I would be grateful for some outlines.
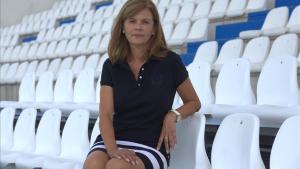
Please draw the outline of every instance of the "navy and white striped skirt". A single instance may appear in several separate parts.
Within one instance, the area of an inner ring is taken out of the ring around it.
[[[166,157],[159,151],[149,146],[133,142],[127,141],[123,141],[117,140],[116,142],[119,148],[124,148],[128,149],[133,150],[138,157],[142,160],[144,164],[146,169],[167,169],[168,167]],[[98,136],[94,144],[91,148],[89,154],[93,152],[94,151],[102,151],[106,153],[106,148],[102,139],[100,135],[100,137]]]

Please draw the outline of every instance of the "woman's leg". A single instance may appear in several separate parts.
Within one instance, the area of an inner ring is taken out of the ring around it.
[[[84,167],[82,168],[87,169],[105,169],[106,164],[109,160],[109,159],[108,155],[105,152],[101,151],[93,151],[87,158],[84,163]]]
[[[145,167],[141,159],[139,158],[138,157],[137,165],[133,165],[121,159],[113,158],[111,159],[107,162],[107,163],[105,167],[105,169],[145,169]]]

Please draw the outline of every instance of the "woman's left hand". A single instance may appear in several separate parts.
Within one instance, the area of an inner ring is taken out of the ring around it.
[[[157,147],[157,150],[159,150],[163,142],[164,142],[167,154],[168,153],[170,153],[170,150],[174,149],[175,146],[177,142],[176,135],[176,117],[175,113],[171,112],[168,112],[165,117],[162,129],[159,140]]]

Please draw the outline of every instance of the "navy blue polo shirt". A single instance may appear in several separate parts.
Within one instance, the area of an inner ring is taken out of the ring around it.
[[[169,51],[166,57],[160,58],[151,57],[147,62],[143,64],[139,72],[138,79],[136,80],[132,71],[131,70],[127,61],[119,61],[113,65],[109,59],[104,62],[101,78],[101,85],[111,86],[113,90],[114,109],[115,113],[113,119],[113,124],[115,135],[117,140],[131,141],[147,145],[156,148],[162,127],[165,114],[172,108],[173,102],[177,87],[188,77],[188,73],[179,56],[176,53]]]

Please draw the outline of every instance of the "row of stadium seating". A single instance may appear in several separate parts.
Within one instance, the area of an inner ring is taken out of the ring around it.
[[[194,61],[188,68],[189,74],[197,93],[201,99],[202,105],[200,112],[214,116],[214,118],[222,118],[228,114],[238,112],[247,112],[256,114],[262,119],[266,121],[263,125],[270,126],[278,126],[283,120],[300,112],[300,93],[297,78],[297,62],[295,56],[284,55],[282,56],[273,56],[268,58],[262,69],[257,82],[256,97],[253,92],[250,75],[251,69],[251,65],[248,59],[244,58],[233,58],[225,62],[218,75],[214,94],[212,89],[211,78],[211,67],[210,63],[203,60]],[[53,72],[49,71],[42,73],[38,79],[37,85],[35,86],[36,77],[34,73],[26,74],[21,83],[19,91],[19,102],[1,101],[1,108],[6,107],[25,108],[32,107],[44,110],[51,108],[58,108],[66,112],[70,112],[78,108],[84,108],[88,110],[96,116],[98,113],[100,78],[98,78],[95,89],[95,79],[94,70],[86,67],[79,73],[73,86],[73,75],[72,70],[65,69],[59,73],[55,85]],[[180,105],[180,101],[175,97],[174,107]]]
[[[37,110],[30,108],[23,110],[19,116],[15,126],[13,126],[15,111],[13,108],[6,108],[1,111],[1,168],[11,163],[15,163],[18,168],[28,168],[41,167],[47,169],[81,169],[85,158],[99,131],[99,118],[95,123],[91,133],[90,142],[88,136],[89,112],[81,109],[73,111],[68,117],[62,131],[62,135],[60,136],[61,111],[58,109],[50,109],[44,112],[35,134]],[[178,143],[175,148],[171,153],[170,169],[180,169],[184,168],[193,169],[199,168],[204,169],[212,169],[224,168],[237,169],[246,168],[250,165],[254,169],[265,169],[260,153],[259,136],[260,121],[258,117],[252,114],[242,113],[229,115],[222,121],[218,130],[212,146],[211,162],[209,161],[205,147],[205,129],[206,117],[197,112],[194,116],[178,123],[177,132]],[[294,148],[300,143],[300,136],[298,131],[300,122],[300,115],[286,119],[281,126],[272,147],[270,159],[270,169],[283,169],[281,168],[296,169],[300,165],[299,160],[300,156]]]

